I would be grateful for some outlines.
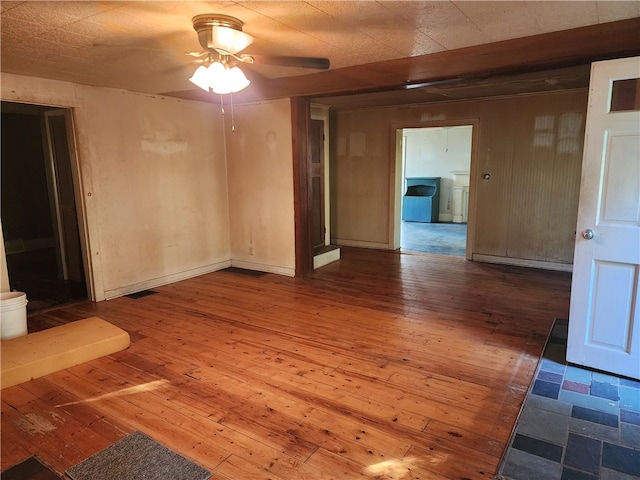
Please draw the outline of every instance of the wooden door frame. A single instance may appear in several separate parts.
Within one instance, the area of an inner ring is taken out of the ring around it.
[[[392,123],[390,129],[390,158],[389,209],[389,227],[388,236],[389,248],[394,250],[400,247],[400,230],[401,215],[400,208],[402,192],[402,152],[398,147],[402,129],[466,126],[472,126],[468,213],[465,258],[472,261],[476,216],[476,190],[478,154],[478,142],[480,121],[476,118],[470,119],[459,119]]]
[[[331,232],[330,223],[331,219],[330,196],[331,189],[330,180],[330,164],[329,131],[329,114],[330,106],[321,104],[317,104],[311,103],[311,120],[321,120],[323,123],[323,161],[324,169],[323,178],[324,184],[323,188],[324,202],[324,216],[323,220],[325,229],[324,240],[326,245],[331,245]]]
[[[292,139],[294,196],[295,267],[295,276],[309,276],[313,271],[313,254],[311,228],[311,203],[309,197],[310,193],[308,185],[309,172],[308,165],[309,148],[308,143],[311,114],[311,105],[309,97],[296,97],[291,99]]]

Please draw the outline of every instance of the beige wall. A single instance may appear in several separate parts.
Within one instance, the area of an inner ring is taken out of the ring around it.
[[[94,205],[100,224],[100,247],[106,296],[118,295],[135,286],[136,290],[148,283],[171,281],[219,268],[229,259],[228,207],[222,131],[220,118],[209,105],[158,98],[114,90],[83,87],[83,110],[92,167]]]
[[[2,100],[73,107],[76,133],[77,165],[81,180],[78,191],[82,236],[89,240],[85,245],[93,298],[97,300],[114,297],[225,267],[230,264],[229,220],[222,122],[219,113],[211,105],[109,89],[90,87],[2,73]]]
[[[393,247],[393,223],[390,212],[395,161],[394,142],[396,127],[434,126],[441,122],[446,123],[477,119],[479,123],[477,157],[475,168],[476,178],[471,180],[476,212],[473,237],[473,255],[476,259],[554,268],[562,268],[572,262],[587,95],[586,90],[496,99],[342,111],[336,112],[333,117],[334,135],[332,139],[332,236],[335,243],[386,248]],[[491,180],[482,180],[483,173],[491,173]]]
[[[236,131],[232,131],[231,109],[227,106],[225,116],[227,147],[227,160],[230,216],[231,222],[231,259],[234,266],[293,276],[295,272],[295,245],[291,109],[289,99],[235,106],[233,120]]]
[[[455,177],[452,171],[469,173],[470,167],[472,139],[472,126],[458,126],[454,127],[413,128],[403,129],[403,134],[405,146],[405,166],[404,177],[440,177],[439,206],[439,222],[452,222],[454,210],[454,183]],[[402,191],[406,191],[405,184]]]

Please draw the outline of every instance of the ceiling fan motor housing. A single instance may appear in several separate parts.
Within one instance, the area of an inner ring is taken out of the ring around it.
[[[197,33],[199,42],[202,48],[209,50],[214,49],[219,51],[222,50],[231,54],[235,54],[248,46],[253,41],[253,37],[243,32],[242,29],[244,23],[240,20],[231,16],[219,14],[202,14],[195,16],[192,20],[194,29]]]

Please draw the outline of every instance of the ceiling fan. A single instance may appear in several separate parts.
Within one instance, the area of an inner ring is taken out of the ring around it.
[[[249,65],[258,64],[326,70],[331,66],[328,58],[312,57],[286,56],[240,53],[253,42],[254,37],[242,31],[243,22],[235,17],[219,14],[202,14],[195,16],[192,20],[194,29],[197,33],[200,44],[204,50],[187,54],[202,58],[205,65],[201,65],[190,79],[195,84],[205,90],[223,94],[236,92],[248,86],[249,82],[237,65]]]

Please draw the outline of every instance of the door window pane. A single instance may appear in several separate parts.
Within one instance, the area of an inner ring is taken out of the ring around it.
[[[636,78],[634,79],[618,80],[613,82],[611,104],[610,112],[640,110],[640,79]]]

